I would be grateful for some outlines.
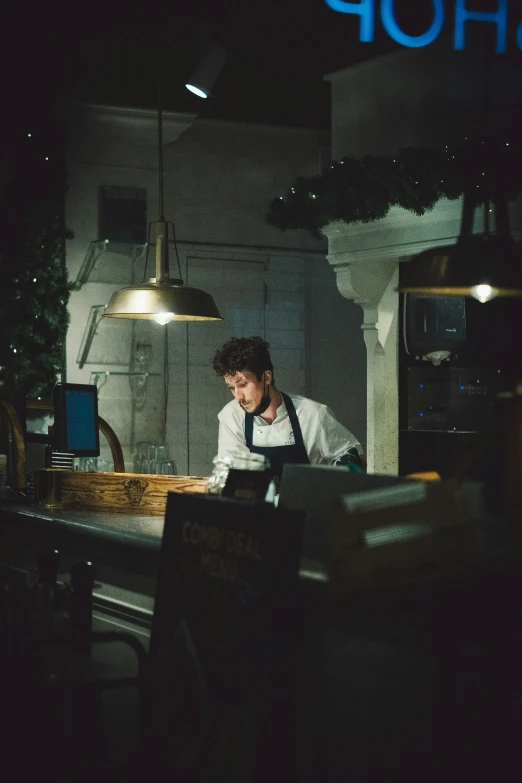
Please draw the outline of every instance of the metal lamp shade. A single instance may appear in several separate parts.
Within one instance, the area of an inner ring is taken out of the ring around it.
[[[481,235],[467,238],[453,246],[432,248],[421,253],[406,265],[399,288],[400,292],[420,295],[457,296],[475,296],[473,290],[480,286],[490,286],[495,296],[506,297],[522,297],[522,249],[510,238],[494,235]]]
[[[211,42],[207,42],[202,45],[199,62],[195,70],[186,84],[186,88],[195,94],[199,97],[206,98],[210,95],[213,87],[223,67],[227,57],[227,53],[223,47],[216,43]]]
[[[104,314],[106,317],[151,320],[157,320],[163,316],[168,316],[165,321],[211,321],[223,320],[211,295],[199,289],[186,287],[180,281],[174,280],[162,282],[157,282],[156,278],[151,278],[137,285],[127,287],[114,292]]]

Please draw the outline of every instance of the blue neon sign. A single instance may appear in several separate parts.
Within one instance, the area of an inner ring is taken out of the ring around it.
[[[453,47],[456,50],[464,50],[465,44],[466,22],[471,21],[496,25],[496,53],[501,54],[507,52],[508,38],[508,0],[491,0],[496,6],[496,10],[488,11],[477,11],[467,7],[472,0],[455,0]],[[407,34],[400,28],[395,15],[395,0],[380,0],[380,14],[382,25],[389,36],[400,45],[411,48],[424,47],[434,42],[442,31],[446,15],[445,0],[424,0],[433,6],[433,17],[430,27],[424,33],[414,36]],[[340,13],[357,15],[360,19],[359,26],[359,41],[364,42],[373,42],[375,34],[375,26],[376,6],[379,0],[359,0],[359,2],[348,2],[344,0],[324,0],[331,9]],[[517,28],[515,35],[515,44],[522,51],[522,22]]]

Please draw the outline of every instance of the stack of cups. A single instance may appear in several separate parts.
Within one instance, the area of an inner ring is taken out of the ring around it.
[[[104,459],[93,457],[80,457],[77,461],[77,470],[85,472],[112,472],[110,462]]]
[[[134,457],[134,472],[139,473],[169,475],[174,475],[174,463],[170,458],[168,445],[164,443],[155,443],[147,441],[141,441],[136,444],[136,453]]]

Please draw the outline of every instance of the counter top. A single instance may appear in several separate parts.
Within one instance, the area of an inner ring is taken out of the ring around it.
[[[34,569],[40,553],[51,548],[60,550],[62,566],[66,571],[74,561],[89,560],[95,564],[98,579],[152,594],[158,569],[164,521],[162,516],[123,514],[117,512],[68,509],[48,509],[26,500],[4,500],[0,504],[0,558],[2,562],[19,563]]]
[[[13,500],[0,503],[0,514],[12,521],[21,520],[50,528],[64,526],[72,531],[98,536],[112,541],[116,541],[159,550],[163,531],[164,519],[159,516],[124,514],[108,511],[61,509],[52,510],[27,501],[21,501]]]
[[[91,560],[99,569],[122,572],[131,576],[155,580],[157,576],[164,523],[163,517],[105,511],[62,509],[51,510],[25,500],[4,500],[0,504],[0,539],[3,559],[9,556],[9,551],[17,559],[35,565],[38,553],[51,547],[58,549],[71,561],[75,558]],[[507,547],[508,538],[500,520],[487,519],[479,521],[474,528],[473,556],[468,563],[464,561],[455,577],[477,577],[480,573],[520,570],[522,561],[520,549],[512,540]],[[319,562],[302,558],[300,572],[301,578],[315,582],[327,582],[327,575]]]
[[[24,500],[4,500],[0,505],[0,538],[4,547],[9,544],[18,552],[22,551],[21,558],[34,564],[39,551],[53,547],[68,553],[73,557],[92,560],[98,566],[117,569],[156,578],[164,524],[164,517],[102,511],[63,509],[52,510]],[[326,582],[326,575],[317,562],[305,559],[301,563],[301,576],[319,582]]]

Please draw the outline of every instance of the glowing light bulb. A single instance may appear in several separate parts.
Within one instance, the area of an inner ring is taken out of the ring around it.
[[[207,98],[208,94],[196,86],[187,83],[185,86],[187,89],[197,96],[201,98]]]
[[[175,314],[171,312],[162,312],[154,315],[154,320],[160,325],[165,325],[174,318]]]
[[[485,303],[498,296],[499,291],[488,284],[480,284],[471,287],[471,295],[481,303]]]

